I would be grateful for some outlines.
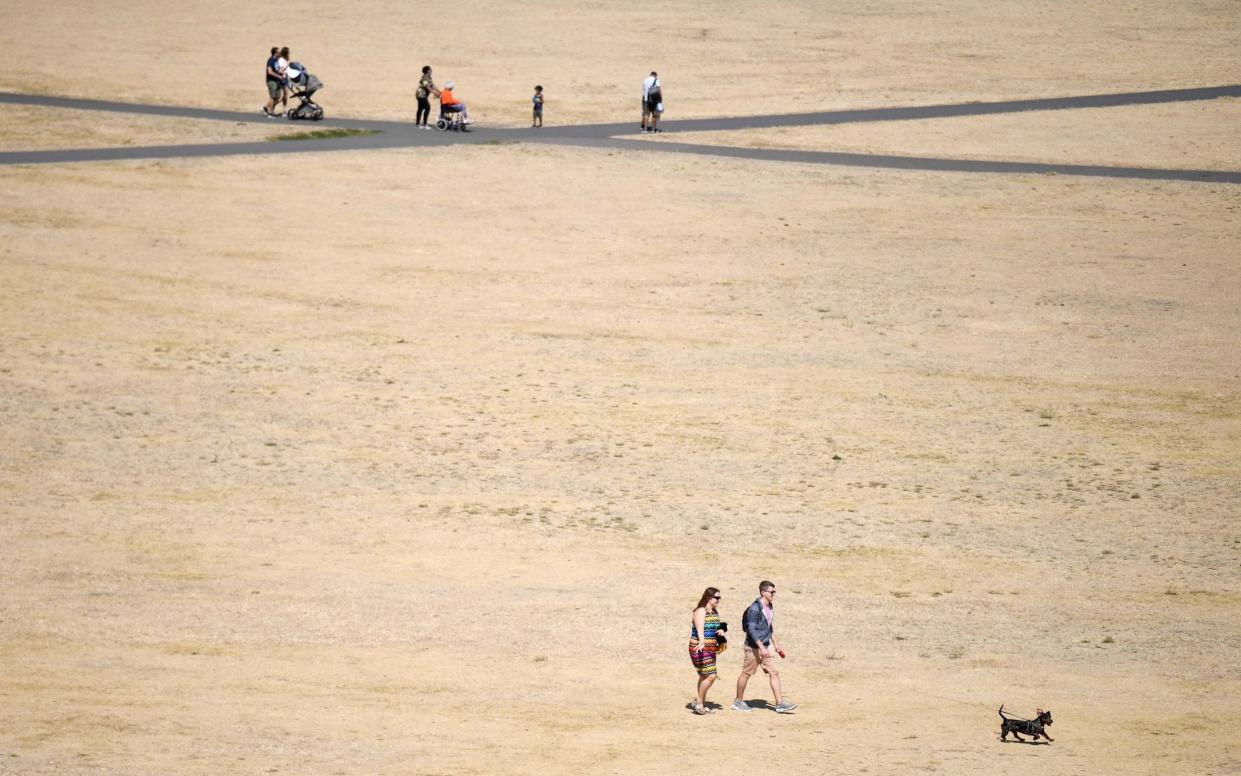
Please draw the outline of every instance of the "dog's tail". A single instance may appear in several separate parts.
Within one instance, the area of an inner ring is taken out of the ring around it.
[[[999,710],[999,714],[1002,720],[1012,720],[1025,722],[1030,720],[1005,712],[1003,703]]]

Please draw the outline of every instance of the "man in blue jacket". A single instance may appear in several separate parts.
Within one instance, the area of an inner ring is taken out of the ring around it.
[[[761,667],[768,675],[776,703],[772,709],[778,713],[790,713],[798,706],[785,701],[782,696],[778,670],[774,662],[774,653],[784,659],[785,653],[779,646],[774,636],[774,597],[777,589],[773,582],[763,580],[759,586],[759,596],[748,608],[743,617],[743,629],[745,633],[744,660],[743,668],[738,678],[735,699],[731,706],[733,710],[748,712],[754,710],[744,701],[744,692],[749,679]]]

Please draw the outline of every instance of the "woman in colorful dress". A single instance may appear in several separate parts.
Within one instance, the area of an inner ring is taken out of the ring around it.
[[[718,588],[708,587],[693,611],[690,641],[688,646],[690,658],[698,673],[697,688],[697,696],[692,708],[695,714],[702,715],[710,713],[705,704],[707,692],[717,678],[716,657],[718,651],[717,632],[722,628],[717,609],[721,596]]]

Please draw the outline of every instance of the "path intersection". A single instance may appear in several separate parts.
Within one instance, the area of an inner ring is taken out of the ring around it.
[[[232,143],[0,152],[0,166],[122,160],[298,153],[439,146],[466,143],[538,143],[843,166],[971,173],[1017,173],[1241,184],[1241,171],[1179,169],[1002,161],[720,146],[670,141],[642,142],[632,139],[636,128],[632,122],[551,127],[534,132],[528,129],[478,128],[469,133],[418,132],[411,123],[360,119],[327,119],[312,126],[363,130],[372,134],[325,139],[238,142]],[[1002,101],[681,120],[674,123],[677,133],[758,129],[886,121],[904,121],[1028,112],[1143,105],[1241,97],[1241,84],[1213,87]],[[253,113],[0,92],[0,103],[230,122],[267,123],[266,117]]]

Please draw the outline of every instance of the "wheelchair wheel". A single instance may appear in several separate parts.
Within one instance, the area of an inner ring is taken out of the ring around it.
[[[447,131],[450,127],[450,122],[445,118],[440,117],[436,123],[436,128],[440,131]]]

